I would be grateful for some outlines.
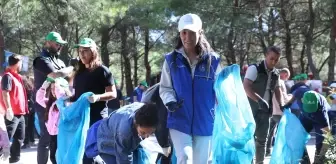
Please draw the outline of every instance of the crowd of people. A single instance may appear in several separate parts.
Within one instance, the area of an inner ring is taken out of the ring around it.
[[[141,158],[141,149],[140,142],[149,137],[155,135],[159,144],[164,150],[164,154],[159,154],[156,161],[166,164],[172,163],[174,155],[178,164],[198,164],[211,163],[212,149],[212,134],[214,126],[214,117],[216,105],[216,97],[214,89],[214,83],[222,68],[219,55],[212,49],[204,34],[200,17],[194,14],[186,14],[181,17],[178,24],[178,37],[176,46],[172,47],[172,51],[164,55],[164,62],[159,78],[155,77],[150,87],[146,81],[141,81],[135,89],[130,99],[131,104],[125,105],[121,91],[109,68],[103,65],[95,41],[89,38],[84,38],[73,47],[78,49],[79,57],[71,60],[69,67],[58,58],[62,47],[67,44],[57,32],[51,32],[46,36],[43,51],[33,61],[33,77],[25,78],[19,74],[22,64],[21,56],[15,54],[9,57],[7,67],[1,79],[0,124],[0,135],[1,161],[9,159],[9,163],[20,162],[21,148],[28,148],[35,143],[35,137],[39,138],[37,146],[37,164],[45,164],[50,160],[53,164],[60,163],[72,163],[72,161],[60,160],[57,156],[60,146],[59,139],[62,132],[59,126],[64,114],[61,109],[74,105],[84,95],[88,95],[86,101],[90,102],[89,109],[88,131],[78,135],[78,140],[85,139],[85,145],[80,145],[83,150],[79,150],[82,164],[93,164],[99,157],[108,164],[130,163]],[[249,101],[256,125],[255,136],[255,163],[262,164],[266,155],[270,157],[277,125],[280,121],[284,110],[290,109],[297,117],[307,132],[316,131],[316,142],[315,163],[323,163],[325,154],[323,140],[325,134],[334,133],[333,123],[336,110],[336,82],[330,85],[331,89],[326,98],[316,90],[312,90],[307,81],[308,77],[305,73],[294,77],[295,85],[289,86],[286,82],[291,77],[288,68],[276,68],[281,55],[281,49],[275,46],[269,46],[265,52],[265,59],[257,63],[242,67],[242,78],[245,91]],[[300,163],[311,163],[306,150]],[[60,100],[64,101],[65,105],[59,106]],[[38,128],[34,125],[38,121]]]

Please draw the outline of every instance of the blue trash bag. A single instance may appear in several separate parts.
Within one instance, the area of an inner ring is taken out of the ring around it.
[[[85,148],[85,143],[87,135],[87,132],[89,128],[90,118],[90,104],[87,97],[92,95],[92,92],[88,92],[81,95],[77,100],[77,101],[68,106],[65,105],[65,98],[63,97],[57,100],[56,104],[60,112],[60,116],[58,129],[57,142],[57,146],[56,159],[58,164],[67,164],[82,163],[82,159],[84,154]]]
[[[287,109],[286,108],[278,126],[278,129],[275,138],[275,142],[272,153],[270,164],[298,164],[299,162],[302,158],[304,152],[305,146],[308,141],[310,137],[309,133],[306,132],[299,119]]]
[[[40,129],[39,120],[37,112],[35,112],[34,117],[35,118],[34,121],[35,128],[39,136],[40,134]]]
[[[212,143],[213,155],[212,162],[215,164],[222,164],[226,163],[235,164],[244,164],[251,163],[255,152],[254,134],[256,126],[249,102],[244,90],[240,75],[240,70],[239,65],[234,64],[223,69],[218,76],[214,86],[217,99],[217,104],[215,112],[214,128],[213,130]]]
[[[149,158],[146,151],[142,148],[140,147],[134,152],[133,153],[133,164],[149,164],[150,162]]]

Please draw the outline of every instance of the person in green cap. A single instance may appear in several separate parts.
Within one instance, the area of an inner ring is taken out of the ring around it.
[[[330,126],[328,112],[331,108],[325,97],[318,93],[314,91],[308,91],[304,93],[302,100],[302,113],[299,118],[303,126],[308,133],[310,133],[313,129],[314,127],[316,134],[316,139],[319,136],[323,136],[323,134],[329,134],[330,132]],[[324,137],[322,137],[320,142],[316,141],[316,145],[315,158],[314,163],[323,163],[324,158],[326,151],[323,143]],[[304,156],[303,160],[310,163],[309,157],[307,153],[307,151],[306,150]]]
[[[302,110],[302,104],[301,100],[303,96],[304,93],[311,90],[309,86],[305,83],[307,83],[307,75],[305,74],[300,74],[293,77],[293,79],[295,82],[295,83],[290,89],[289,93],[293,95],[293,96],[284,106],[284,108],[291,108],[293,114],[296,114],[294,115],[299,116]]]
[[[67,67],[61,59],[59,59],[59,55],[62,48],[67,42],[63,40],[60,34],[56,32],[50,32],[46,37],[44,46],[39,56],[35,58],[33,62],[34,80],[34,94],[40,88],[47,77],[53,78],[64,77],[69,76],[73,70],[73,66]],[[48,162],[49,154],[49,150],[50,136],[45,125],[46,120],[45,119],[45,113],[46,109],[39,104],[35,102],[34,108],[38,116],[40,128],[40,136],[38,145],[37,150],[37,164],[45,164]]]
[[[146,92],[146,90],[148,87],[148,85],[146,81],[141,81],[138,86],[138,87],[135,88],[133,94],[133,102],[141,102],[142,95],[145,90]]]
[[[102,64],[101,57],[98,52],[98,48],[95,42],[90,38],[82,38],[80,42],[73,47],[78,48],[79,56],[78,68],[75,73],[73,80],[74,96],[69,101],[75,101],[84,93],[89,92],[93,92],[94,94],[88,98],[91,104],[90,107],[90,126],[96,122],[102,119],[104,115],[108,114],[107,101],[117,98],[117,93],[113,77],[111,71],[107,67]],[[83,160],[83,164],[89,164],[93,163],[93,159],[88,157],[84,154]]]

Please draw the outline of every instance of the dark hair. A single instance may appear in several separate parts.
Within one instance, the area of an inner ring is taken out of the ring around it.
[[[155,104],[153,104],[149,103],[151,104],[147,104],[143,105],[140,109],[139,108],[135,114],[135,123],[141,127],[155,127],[159,124],[158,111],[158,110]]]
[[[11,54],[13,55],[9,56],[8,61],[9,66],[12,66],[16,64],[20,61],[21,61],[21,56],[16,54]]]
[[[275,54],[280,55],[281,53],[281,49],[279,47],[275,46],[271,46],[267,48],[266,53],[266,54],[270,52],[274,52]]]
[[[203,32],[201,32],[199,37],[199,41],[197,43],[195,49],[196,47],[196,53],[199,54],[202,52],[208,53],[209,52],[213,52],[213,50],[210,45],[205,36]],[[178,32],[177,39],[177,46],[176,44],[175,49],[179,49],[184,46],[183,45],[183,44],[179,34]]]
[[[211,47],[204,34],[202,30],[200,33],[199,39],[197,43],[195,49],[196,47],[196,52],[197,54],[201,54],[201,53],[209,55],[207,66],[207,71],[208,75],[207,75],[208,77],[210,73],[210,69],[212,60],[212,56],[210,52],[213,52],[213,49]],[[178,33],[177,40],[177,44],[175,48],[175,49],[179,49],[184,46],[183,45],[183,44],[179,34]],[[176,60],[175,58],[174,60]],[[176,66],[177,68],[177,65]]]
[[[33,82],[26,76],[22,76],[22,80],[25,88],[27,91],[32,91],[34,87],[33,84]]]
[[[46,92],[46,96],[47,94],[48,99],[46,103],[46,107],[45,118],[46,123],[48,120],[49,112],[52,105],[56,100],[56,97],[54,97],[51,91],[51,85],[47,88]],[[56,110],[58,109],[54,109],[52,110]]]

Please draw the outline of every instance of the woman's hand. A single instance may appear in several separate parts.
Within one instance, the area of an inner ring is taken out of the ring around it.
[[[88,97],[88,101],[91,103],[94,103],[100,100],[100,96],[98,95],[92,94],[94,95],[92,95]]]

